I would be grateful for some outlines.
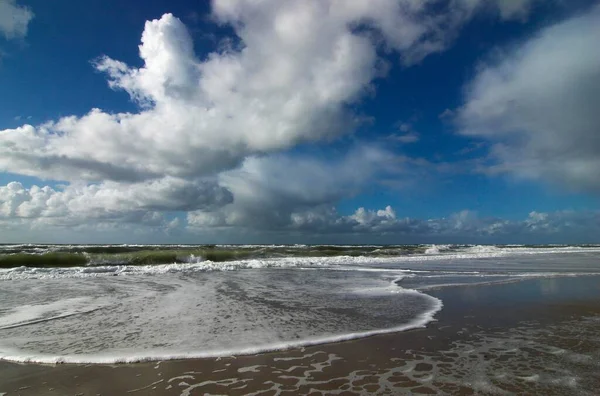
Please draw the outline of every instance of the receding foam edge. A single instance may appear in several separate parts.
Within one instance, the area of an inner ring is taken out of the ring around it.
[[[399,288],[404,292],[425,296],[433,305],[431,309],[420,314],[411,322],[403,325],[390,328],[328,336],[311,338],[306,339],[245,348],[236,350],[221,350],[176,354],[144,353],[133,356],[72,355],[60,356],[54,356],[42,354],[32,354],[25,356],[21,353],[8,351],[0,349],[0,360],[18,363],[63,364],[118,364],[157,361],[227,357],[231,356],[252,355],[262,353],[288,350],[303,347],[347,341],[378,335],[405,331],[425,327],[430,323],[435,320],[434,316],[444,307],[440,299],[412,289]]]

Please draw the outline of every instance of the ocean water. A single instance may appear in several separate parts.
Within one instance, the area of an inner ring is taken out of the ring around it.
[[[512,282],[535,278],[586,276],[600,273],[600,246],[471,246],[467,245],[371,246],[159,246],[2,245],[0,249],[0,263],[23,263],[27,265],[4,265],[0,270],[0,359],[21,362],[107,363],[239,355],[350,339],[426,326],[443,307],[443,301],[428,294],[433,289]],[[85,257],[85,264],[73,265],[73,254]],[[171,263],[146,263],[152,260],[160,262],[169,258],[174,251],[176,259]]]

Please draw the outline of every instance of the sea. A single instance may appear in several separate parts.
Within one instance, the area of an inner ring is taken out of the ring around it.
[[[386,333],[399,332],[427,326],[444,307],[444,300],[429,294],[437,289],[520,282],[530,279],[591,276],[600,274],[600,245],[385,245],[346,246],[316,245],[46,245],[0,245],[0,359],[15,362],[60,363],[120,363],[244,355],[336,342]]]

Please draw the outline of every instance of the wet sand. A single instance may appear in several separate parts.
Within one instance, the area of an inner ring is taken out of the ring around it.
[[[600,276],[537,279],[508,284],[445,288],[426,292],[443,300],[444,308],[426,328],[350,341],[258,355],[117,365],[75,365],[67,364],[52,366],[0,362],[0,394],[14,395],[155,395],[249,394],[262,395],[290,394],[496,394],[593,395],[600,386]]]

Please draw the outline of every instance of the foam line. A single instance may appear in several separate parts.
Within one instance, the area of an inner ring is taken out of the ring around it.
[[[426,296],[432,303],[432,308],[419,314],[413,321],[399,326],[383,329],[310,338],[304,339],[236,349],[203,351],[195,351],[187,353],[170,354],[149,352],[135,355],[73,355],[60,356],[45,354],[24,353],[24,351],[18,351],[7,349],[0,350],[0,360],[25,363],[58,364],[62,363],[81,364],[112,364],[157,361],[225,357],[240,355],[252,355],[267,352],[279,351],[315,345],[340,342],[377,335],[405,331],[418,328],[423,328],[434,319],[435,314],[442,309],[443,305],[441,300],[415,290],[403,289],[403,293],[412,293]]]
[[[34,279],[79,278],[102,276],[137,275],[152,275],[170,273],[191,272],[224,271],[267,268],[325,268],[343,270],[356,270],[351,266],[378,265],[396,265],[404,263],[474,259],[482,259],[526,255],[578,253],[584,252],[593,253],[600,252],[599,248],[566,247],[554,248],[500,248],[492,246],[473,246],[462,252],[456,252],[440,254],[430,254],[396,257],[343,256],[327,257],[291,257],[239,260],[223,262],[215,262],[200,259],[196,262],[187,263],[152,265],[104,265],[62,268],[41,268],[21,267],[6,269],[0,269],[0,280]],[[387,270],[374,268],[382,272]]]
[[[89,310],[77,312],[73,312],[62,314],[40,319],[32,320],[4,326],[0,326],[0,330],[12,329],[25,326],[47,322],[54,320],[58,320],[78,315],[87,314],[98,310],[104,307],[98,307]]]

